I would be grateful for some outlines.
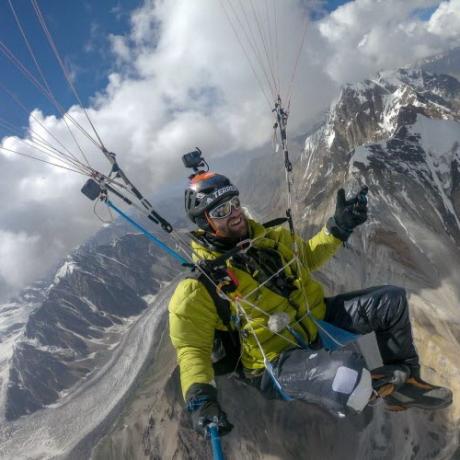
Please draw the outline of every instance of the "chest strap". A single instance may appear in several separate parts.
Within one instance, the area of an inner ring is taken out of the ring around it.
[[[219,317],[225,326],[229,329],[231,329],[230,325],[231,319],[231,313],[230,302],[224,299],[218,295],[216,288],[209,278],[202,273],[193,273],[189,278],[195,279],[199,281],[206,289],[208,293],[212,299],[215,305],[217,313]]]

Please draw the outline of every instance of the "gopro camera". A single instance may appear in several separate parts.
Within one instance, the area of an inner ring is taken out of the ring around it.
[[[184,154],[182,157],[183,162],[186,168],[192,168],[196,173],[200,167],[204,167],[208,165],[207,164],[205,160],[203,159],[201,150],[197,147],[194,151]]]
[[[101,188],[98,183],[93,180],[94,179],[89,179],[85,184],[81,190],[82,193],[91,200],[93,201],[98,198],[101,194],[102,192]]]

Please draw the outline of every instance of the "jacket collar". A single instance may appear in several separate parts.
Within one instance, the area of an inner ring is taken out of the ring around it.
[[[219,238],[210,233],[199,230],[192,233],[200,243],[192,240],[192,247],[197,259],[205,259],[216,258],[221,254],[234,248],[237,242]],[[251,239],[263,237],[266,231],[264,227],[259,223],[248,218],[249,238]]]

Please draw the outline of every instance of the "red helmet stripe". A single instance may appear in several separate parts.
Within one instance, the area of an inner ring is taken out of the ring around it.
[[[195,184],[204,180],[210,179],[216,175],[216,173],[210,171],[195,175],[191,180],[190,184]]]

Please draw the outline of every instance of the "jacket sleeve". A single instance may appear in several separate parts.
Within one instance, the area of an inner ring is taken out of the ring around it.
[[[219,320],[215,305],[205,288],[199,281],[192,279],[185,279],[179,283],[169,303],[169,324],[171,341],[176,350],[180,372],[181,386],[184,399],[188,389],[194,383],[213,383],[214,375],[211,357],[213,346],[215,329]]]
[[[297,237],[297,243],[299,246],[299,250],[302,263],[308,266],[309,270],[313,271],[317,270],[336,254],[336,253],[343,243],[342,241],[335,237],[327,231],[326,227],[323,227],[319,232],[310,239],[306,241],[299,237]]]

